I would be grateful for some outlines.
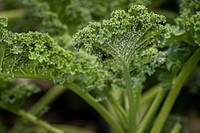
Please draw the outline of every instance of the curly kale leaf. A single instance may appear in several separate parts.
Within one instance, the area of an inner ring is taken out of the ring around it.
[[[72,71],[70,67],[66,67],[69,66],[73,61],[74,55],[70,52],[66,52],[61,48],[58,46],[56,42],[46,34],[38,33],[39,32],[19,33],[13,33],[3,28],[1,28],[0,35],[0,48],[1,52],[0,63],[0,67],[1,73],[4,73],[4,75],[9,74],[13,76],[19,75],[23,75],[26,77],[25,75],[31,74],[36,77],[38,77],[38,75],[43,75],[44,79],[49,78],[50,75],[56,75],[62,78],[65,76],[60,74],[64,73],[66,74],[67,71]],[[0,18],[2,20],[4,20],[4,18]]]
[[[200,3],[196,0],[181,0],[180,7],[180,15],[176,20],[175,18],[176,25],[172,25],[170,29],[171,29],[171,37],[169,40],[170,44],[168,49],[166,51],[167,60],[166,61],[166,66],[167,70],[165,73],[161,74],[161,80],[166,81],[171,84],[171,83],[173,79],[177,74],[183,66],[185,63],[190,57],[197,47],[199,46],[200,42]]]
[[[109,17],[111,11],[118,9],[123,9],[127,10],[132,4],[146,4],[147,0],[140,1],[138,0],[128,1],[130,0],[114,0],[112,1],[108,0],[104,1],[100,0],[67,0],[63,1],[51,0],[52,1],[46,0],[18,0],[20,1],[24,1],[24,4],[28,6],[28,10],[27,17],[32,19],[30,20],[35,21],[34,29],[38,31],[46,32],[50,34],[58,43],[59,41],[59,45],[66,49],[70,48],[71,51],[71,36],[73,35],[79,30],[88,25],[89,22],[100,21]]]
[[[182,0],[182,3],[180,5],[180,17],[177,18],[176,23],[177,24],[174,29],[174,35],[176,36],[180,36],[180,39],[178,40],[181,40],[193,45],[196,44],[199,46],[200,42],[200,7],[200,2],[197,0]]]
[[[176,28],[175,26],[174,35],[177,36],[181,36],[180,40],[182,40],[188,43],[188,44],[192,44],[194,45],[195,43],[199,45],[200,43],[200,27],[199,29],[200,25],[200,11],[198,11],[198,12],[190,17],[187,18],[181,17],[176,20],[177,24]]]
[[[193,26],[194,34],[194,38],[196,45],[197,43],[199,47],[200,45],[200,11],[199,11],[194,15],[193,16],[191,19],[191,20],[194,25]]]
[[[167,28],[163,25],[165,22],[165,17],[160,15],[155,14],[151,12],[149,13],[147,9],[143,6],[137,5],[138,6],[133,6],[126,12],[123,10],[117,10],[112,13],[110,19],[99,22],[90,23],[87,27],[80,31],[74,36],[73,41],[77,48],[84,47],[88,53],[97,55],[101,59],[112,58],[116,59],[116,61],[121,63],[120,60],[123,59],[129,67],[131,72],[136,73],[140,72],[141,73],[145,73],[152,74],[155,68],[161,64],[165,61],[164,54],[158,49],[164,46],[167,36]]]
[[[66,49],[72,50],[71,37],[71,35],[76,34],[77,30],[82,28],[87,25],[89,21],[100,20],[106,17],[110,12],[110,4],[109,0],[107,0],[107,2],[100,0],[92,0],[94,1],[88,0],[83,0],[85,1],[79,0],[67,0],[63,1],[51,0],[52,1],[46,0],[21,0],[19,1],[24,1],[24,4],[28,6],[28,12],[27,16],[32,19],[30,20],[35,21],[35,23],[34,28],[38,31],[43,31],[41,32],[49,33],[51,37],[52,37],[58,42],[60,46]]]
[[[63,30],[65,33],[66,31],[71,35],[72,35],[79,29],[87,25],[89,21],[99,20],[106,17],[107,16],[109,12],[109,8],[110,4],[109,0],[104,1],[100,0],[94,0],[90,1],[86,0],[82,1],[83,0],[67,0],[63,1],[51,0],[52,1],[46,0],[22,0],[25,1],[25,4],[30,6],[35,17],[39,18],[42,22],[45,31],[49,33],[55,34],[55,33],[59,34],[63,34]]]
[[[52,80],[56,83],[62,83],[67,80],[70,82],[76,82],[80,85],[85,86],[85,88],[94,88],[101,84],[109,77],[109,73],[103,71],[102,67],[96,63],[96,59],[92,59],[83,55],[79,54],[69,51],[65,50],[58,45],[48,34],[36,32],[20,33],[14,33],[9,31],[4,28],[7,24],[6,19],[2,17],[0,17],[0,61],[0,76],[21,77],[34,78]],[[81,80],[86,76],[87,80]]]
[[[23,1],[26,5],[30,6],[31,12],[29,14],[33,15],[32,17],[38,18],[41,22],[43,26],[39,28],[41,29],[40,30],[47,32],[52,35],[60,34],[64,34],[66,32],[67,28],[67,27],[63,22],[59,20],[59,15],[54,12],[51,11],[51,8],[48,3],[47,3],[40,1],[40,2],[36,0],[23,0]],[[61,1],[60,3],[62,3]]]
[[[200,11],[200,4],[199,0],[181,0],[180,7],[180,13],[181,17],[187,17],[185,18],[190,17],[195,14],[196,14],[197,11]]]
[[[35,17],[39,18],[44,26],[44,30],[48,32],[49,33],[53,33],[64,34],[61,32],[65,31],[69,32],[70,35],[73,35],[77,30],[81,29],[89,23],[87,22],[95,21],[99,21],[105,19],[110,15],[111,11],[118,9],[128,9],[131,5],[135,4],[139,4],[146,5],[150,3],[150,0],[112,0],[114,1],[107,0],[101,1],[103,0],[66,0],[62,1],[52,0],[51,1],[47,0],[23,0],[25,4],[29,6],[32,10],[32,14],[33,13]]]
[[[0,28],[7,27],[8,23],[7,24],[7,19],[3,17],[1,17],[0,20]]]

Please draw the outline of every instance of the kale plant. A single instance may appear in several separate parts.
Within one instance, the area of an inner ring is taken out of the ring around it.
[[[46,106],[67,89],[71,90],[83,99],[102,116],[102,117],[111,127],[110,131],[116,133],[144,133],[148,132],[153,133],[170,132],[174,133],[185,132],[185,119],[179,116],[171,116],[171,110],[182,88],[193,69],[197,66],[200,59],[200,2],[197,0],[183,0],[179,3],[180,7],[179,15],[173,17],[161,15],[163,13],[157,7],[165,2],[163,1],[158,2],[145,0],[141,1],[117,0],[102,2],[102,0],[83,1],[79,0],[63,0],[59,2],[55,0],[50,1],[46,0],[23,0],[23,4],[30,8],[21,17],[26,20],[26,16],[31,16],[35,22],[35,31],[23,32],[15,32],[8,29],[8,19],[2,15],[0,18],[0,84],[0,107],[13,113],[43,128],[49,132],[56,133],[70,133],[72,131],[54,127],[39,118],[45,113]],[[24,78],[46,80],[52,81],[55,86],[48,91],[40,100],[27,111],[24,111],[22,106],[25,100],[33,94],[38,92],[38,87],[29,84],[23,85],[15,85],[12,80],[16,78]],[[155,83],[148,84],[148,80],[154,79]],[[173,23],[168,22],[168,18],[173,19]],[[16,131],[10,130],[11,133]]]

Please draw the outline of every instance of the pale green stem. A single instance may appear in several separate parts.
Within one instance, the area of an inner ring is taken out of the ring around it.
[[[120,125],[122,125],[123,129],[127,129],[127,125],[128,121],[127,123],[128,118],[126,113],[124,109],[115,101],[111,100],[112,101],[108,101],[107,103],[109,106],[110,112],[111,110],[114,114],[115,112],[115,118],[116,116],[118,120]]]
[[[56,98],[62,94],[63,94],[63,92],[67,90],[64,86],[58,85],[56,86],[55,86],[48,91],[40,100],[39,98],[39,101],[30,108],[29,112],[35,115],[36,114],[37,114],[40,109],[48,105],[53,102]]]
[[[146,103],[147,103],[152,100],[153,100],[160,90],[161,84],[157,84],[157,85],[144,92],[144,93],[141,98],[140,102],[140,106],[141,106]]]
[[[134,106],[135,104],[134,108],[135,112],[138,112],[140,106],[140,102],[142,91],[142,89],[140,88],[134,88]],[[136,120],[137,122],[137,117]]]
[[[127,115],[125,111],[119,104],[114,101],[111,101],[112,104],[117,110],[121,115],[124,121],[127,121]]]
[[[123,129],[120,126],[115,120],[116,119],[112,118],[112,116],[100,103],[96,102],[94,98],[88,93],[81,90],[81,88],[80,88],[74,84],[72,83],[65,82],[64,85],[66,87],[78,95],[82,98],[97,111],[108,123],[115,131],[115,133],[124,133]]]
[[[171,132],[169,133],[180,133],[182,127],[180,123],[177,122],[174,126]]]
[[[118,51],[111,45],[109,45],[110,48],[117,53],[118,57],[118,58],[122,64],[123,68],[124,78],[124,80],[126,84],[126,88],[128,100],[128,115],[129,113],[128,117],[129,121],[128,127],[129,125],[129,129],[128,133],[134,133],[134,130],[136,126],[136,107],[135,103],[136,101],[139,102],[139,99],[136,99],[140,97],[139,96],[134,98],[133,88],[131,78],[131,76],[129,72],[129,68],[127,63]],[[109,51],[102,49],[103,50],[106,52],[110,53],[112,55]],[[126,105],[126,102],[125,103]]]
[[[63,132],[63,131],[53,127],[54,126],[50,125],[47,123],[39,119],[33,115],[22,110],[19,109],[15,110],[17,109],[13,109],[8,106],[7,106],[1,102],[0,103],[0,107],[13,113],[29,121],[31,121],[31,122],[44,128],[48,131],[52,133],[65,133],[67,132]]]
[[[163,88],[160,88],[160,90],[152,104],[149,110],[141,122],[138,127],[137,133],[144,133],[148,126],[151,122],[153,118],[158,110],[160,106],[160,105],[162,102],[167,92],[167,90]]]
[[[190,73],[196,65],[200,59],[200,49],[199,47],[187,62],[186,62],[177,78],[176,79],[165,101],[163,106],[153,127],[151,131],[151,133],[160,133],[170,112],[182,87],[185,81],[189,75]]]
[[[134,133],[135,126],[136,120],[136,113],[134,101],[136,101],[136,99],[134,99],[133,88],[132,89],[131,77],[127,66],[125,62],[123,62],[124,80],[125,79],[126,84],[126,88],[128,99],[129,104],[127,105],[129,105],[129,109],[128,113],[129,113],[128,117],[129,121],[129,132],[127,133]]]
[[[161,84],[158,84],[154,86],[143,93],[140,100],[138,113],[137,114],[137,123],[140,123],[146,114],[146,113],[149,109],[152,102],[155,98],[160,89]]]

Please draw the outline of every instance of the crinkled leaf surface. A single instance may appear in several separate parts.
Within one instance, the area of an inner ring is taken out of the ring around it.
[[[112,58],[117,59],[114,61],[120,62],[120,59],[123,59],[128,65],[131,71],[150,74],[155,70],[153,69],[163,63],[165,59],[163,53],[157,49],[164,46],[167,35],[167,29],[164,25],[165,21],[165,16],[158,15],[148,11],[144,6],[138,5],[136,6],[132,6],[127,12],[123,10],[117,10],[112,13],[110,19],[99,22],[90,23],[88,26],[81,30],[74,36],[73,40],[77,48],[84,47],[88,53],[98,55],[99,59]]]
[[[104,80],[109,77],[109,73],[108,73],[101,68],[101,64],[99,66],[95,59],[88,58],[84,55],[79,54],[69,51],[65,50],[58,45],[48,34],[36,32],[20,33],[14,33],[7,30],[5,28],[7,25],[7,21],[4,17],[0,17],[0,61],[0,75],[3,76],[22,77],[43,79],[52,80],[56,83],[62,83],[67,80],[71,82],[77,82],[77,84],[83,85],[85,89],[86,87],[93,88],[98,85],[104,83]],[[85,76],[86,80],[82,80]]]
[[[200,2],[197,0],[182,0],[180,6],[180,17],[177,18],[176,22],[177,24],[174,31],[174,35],[178,36],[180,35],[184,36],[181,39],[189,43],[190,44],[197,44],[199,47],[200,43],[200,9]]]

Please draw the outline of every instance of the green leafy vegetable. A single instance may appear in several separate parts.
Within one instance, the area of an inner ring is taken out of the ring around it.
[[[65,65],[66,67],[70,61],[72,62],[74,56],[73,53],[68,52],[65,53],[63,49],[58,46],[47,34],[44,34],[36,32],[30,32],[26,34],[24,33],[13,33],[3,28],[1,28],[1,34],[0,32],[1,43],[0,48],[1,46],[1,63],[0,65],[1,73],[5,73],[9,74],[13,76],[18,75],[26,75],[27,73],[31,74],[36,77],[39,75],[43,76],[45,80],[45,78],[49,79],[51,76],[68,71],[71,71],[66,69],[67,67],[63,70]],[[61,59],[62,60],[66,60],[68,62],[61,62]],[[63,75],[59,77],[63,79]],[[3,19],[5,18],[0,18]]]
[[[149,13],[147,9],[143,6],[137,5],[138,6],[133,6],[126,12],[122,10],[117,10],[112,13],[110,19],[99,22],[90,23],[89,25],[75,35],[73,41],[75,45],[79,50],[82,47],[84,47],[88,53],[97,55],[99,59],[103,60],[110,59],[115,59],[116,63],[122,68],[126,89],[126,94],[128,98],[129,125],[128,132],[132,133],[135,129],[136,121],[136,116],[137,106],[140,100],[139,98],[141,86],[141,82],[143,82],[143,77],[146,73],[150,75],[156,70],[154,69],[164,63],[165,59],[165,54],[157,49],[164,46],[166,38],[168,38],[167,29],[163,24],[165,23],[165,17],[153,13]],[[137,77],[137,75],[142,75],[142,76],[138,76],[137,83],[135,83],[130,76]]]
[[[193,69],[197,66],[200,59],[200,2],[197,0],[180,0],[180,15],[175,18],[173,14],[178,14],[176,5],[169,8],[170,2],[163,0],[159,1],[143,0],[89,0],[63,0],[59,1],[55,0],[22,0],[27,7],[23,11],[27,13],[21,21],[31,18],[30,31],[21,33],[20,31],[28,31],[23,29],[11,30],[16,20],[13,19],[12,25],[8,25],[8,19],[0,16],[0,107],[28,120],[44,128],[50,132],[57,133],[63,133],[65,132],[41,120],[40,116],[48,111],[47,106],[67,89],[72,91],[82,98],[98,112],[112,128],[114,133],[143,133],[147,132],[154,133],[171,132],[176,133],[180,131],[184,132],[185,123],[183,118],[176,117],[168,118],[172,113],[173,106],[180,92],[183,87],[191,89],[191,82],[186,82]],[[36,93],[38,89],[30,85],[14,85],[14,78],[23,78],[33,78],[52,81],[56,84],[61,84],[51,88],[30,110],[30,112],[25,112],[21,109],[24,102],[32,94]],[[13,128],[10,132],[14,131],[21,132]],[[166,17],[162,15],[162,13],[166,14]],[[23,125],[20,121],[18,125]],[[16,124],[15,127],[21,127]],[[155,11],[157,14],[150,11]],[[198,71],[199,67],[195,69]]]
[[[84,46],[88,53],[97,55],[98,57],[103,59],[106,58],[115,58],[118,63],[123,59],[126,63],[133,73],[145,73],[152,74],[155,68],[161,64],[165,61],[165,55],[161,52],[159,52],[157,48],[164,46],[167,36],[166,31],[167,33],[167,28],[162,24],[166,22],[164,17],[153,13],[148,13],[147,9],[143,6],[134,6],[129,9],[128,13],[122,10],[118,10],[113,12],[110,19],[102,21],[101,23],[97,22],[91,24],[82,30],[77,33],[74,37],[74,42],[77,48]]]
[[[56,83],[64,83],[65,79],[72,80],[71,76],[76,74],[91,75],[95,76],[94,73],[98,73],[96,71],[89,73],[86,70],[91,68],[98,69],[98,65],[91,65],[96,62],[88,62],[88,60],[80,59],[79,56],[69,51],[63,49],[47,34],[35,32],[23,33],[13,33],[1,27],[0,36],[1,39],[0,46],[1,53],[0,64],[1,75],[9,75],[13,77],[29,77],[45,79],[52,79]],[[2,24],[5,28],[6,22],[5,18],[1,18]],[[91,83],[86,81],[85,83]]]

